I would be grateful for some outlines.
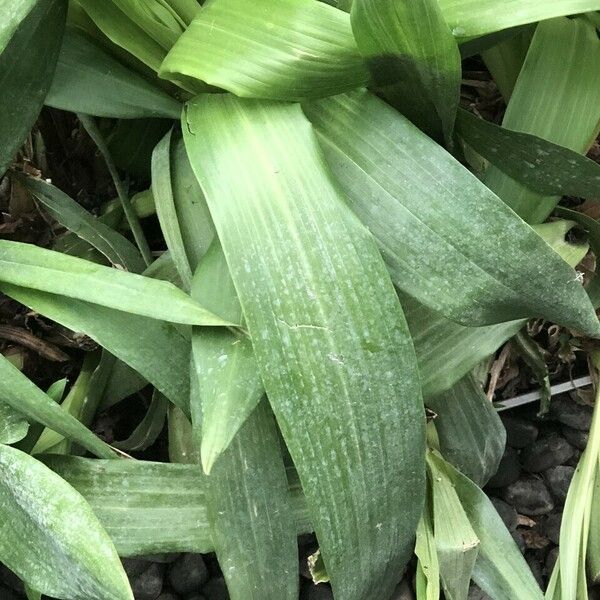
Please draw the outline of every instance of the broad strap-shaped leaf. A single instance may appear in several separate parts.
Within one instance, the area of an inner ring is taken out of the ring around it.
[[[245,420],[256,407],[264,393],[264,388],[255,359],[251,340],[246,335],[237,335],[224,328],[194,328],[192,335],[192,364],[198,384],[198,396],[201,406],[197,406],[192,397],[191,406],[192,422],[199,435],[198,441],[204,472],[209,473],[216,459],[226,449]],[[205,303],[223,317],[241,321],[241,309],[223,252],[219,243],[215,241],[202,261],[194,277],[192,296]]]
[[[158,72],[160,65],[166,54],[166,50],[155,40],[145,32],[143,28],[133,20],[132,20],[111,0],[100,2],[96,0],[76,0],[77,5],[81,7],[97,27],[109,40],[135,57],[151,69]]]
[[[181,104],[157,86],[111,56],[84,33],[73,28],[67,28],[64,37],[53,81],[45,100],[46,105],[77,113],[82,113],[100,117],[125,118],[163,117],[177,119],[181,111]]]
[[[444,590],[444,595],[447,600],[467,600],[471,576],[479,549],[479,540],[470,523],[451,481],[444,471],[440,470],[435,462],[431,461],[428,456],[428,468],[433,506],[433,518],[434,534],[442,586]]]
[[[578,13],[600,10],[600,0],[546,0],[542,2],[538,0],[439,0],[440,7],[447,22],[455,36],[459,38],[479,36],[515,26]]]
[[[98,250],[114,265],[135,273],[143,271],[145,266],[142,258],[136,247],[119,233],[92,215],[66,194],[48,182],[38,179],[28,177],[18,179],[54,219],[92,245]]]
[[[104,458],[116,458],[116,455],[110,447],[76,419],[62,410],[57,404],[14,366],[8,359],[0,354],[0,401],[18,411],[29,420],[38,422],[72,440],[76,442],[97,456]]]
[[[540,237],[455,159],[384,102],[365,91],[352,93],[306,104],[304,109],[317,129],[328,162],[347,195],[349,205],[376,238],[394,282],[403,291],[452,320],[469,325],[482,325],[528,317],[539,316],[599,335],[600,326],[582,286],[576,280],[574,272],[554,253]],[[531,270],[531,255],[536,255],[537,270]]]
[[[0,88],[2,92],[0,103],[0,110],[2,114],[0,121],[0,177],[4,174],[33,125],[38,116],[51,83],[59,52],[65,24],[67,8],[67,0],[39,0],[34,3],[18,0],[14,2],[3,2],[0,11],[2,18],[0,25]]]
[[[467,111],[459,109],[457,125],[459,135],[477,152],[493,165],[531,190],[541,194],[567,195],[588,198],[596,198],[600,193],[600,164],[568,148],[554,144],[537,136],[510,130],[479,118]]]
[[[68,297],[133,314],[176,323],[220,326],[229,324],[202,307],[181,290],[170,283],[104,266],[25,243],[0,240],[0,281],[14,285]]]
[[[542,22],[538,25],[506,111],[502,125],[508,129],[534,135],[580,153],[585,153],[597,135],[600,122],[600,41],[592,24],[588,20],[560,18]],[[486,171],[483,182],[529,223],[543,222],[558,203],[560,196],[545,197],[520,184],[493,165]]]
[[[218,460],[208,478],[206,497],[213,542],[232,600],[297,600],[299,579],[296,529],[276,424],[265,398],[242,426],[229,447]]]
[[[189,412],[189,365],[190,341],[171,324],[143,317],[69,298],[2,283],[0,290],[24,305],[72,330],[89,336],[119,359],[133,368],[184,411]]]
[[[37,460],[18,450],[0,444],[0,560],[31,586],[49,596],[66,599],[115,600],[133,600],[133,595],[114,546],[89,505],[80,494],[61,478]]]
[[[506,433],[503,425],[493,405],[486,397],[481,388],[471,375],[467,375],[446,392],[436,398],[427,401],[427,406],[437,414],[434,422],[438,436],[442,455],[464,474],[482,487],[496,472],[505,449]]]
[[[189,290],[191,286],[192,273],[185,248],[174,201],[171,167],[171,149],[172,129],[165,136],[155,148],[152,154],[152,191],[155,201],[156,211],[165,240],[185,289]]]
[[[348,209],[329,179],[313,133],[298,105],[237,99],[227,95],[205,95],[194,100],[187,108],[183,130],[190,160],[204,191],[237,290],[265,388],[301,480],[334,592],[342,600],[386,598],[391,593],[410,552],[424,497],[424,425],[415,355],[401,309],[373,240]]]
[[[27,434],[29,428],[29,424],[22,413],[4,402],[0,402],[0,444],[13,444],[23,439]]]
[[[479,551],[473,572],[473,579],[480,588],[496,600],[543,600],[543,595],[528,565],[490,500],[482,490],[448,463],[432,452],[429,456],[430,461],[451,480],[471,525],[480,542]]]
[[[85,498],[112,539],[121,557],[166,552],[211,552],[213,548],[205,498],[206,480],[197,465],[180,465],[129,460],[107,461],[49,455],[42,458],[46,464],[72,486]]]
[[[175,80],[181,75],[203,81],[243,97],[291,100],[329,96],[367,84],[369,77],[365,64],[357,49],[352,33],[348,14],[316,0],[256,0],[250,3],[240,0],[220,0],[207,3],[169,53],[161,66],[160,75]]]
[[[423,514],[417,528],[416,536],[415,553],[418,559],[415,578],[416,582],[416,592],[418,600],[439,600],[440,596],[440,577],[439,564],[433,528],[432,509],[432,502],[428,499],[424,508]]]
[[[45,456],[44,462],[78,491],[89,503],[114,542],[120,556],[130,556],[164,552],[198,552],[207,553],[214,550],[208,517],[205,494],[208,481],[196,464],[173,464],[126,460],[110,461],[58,456]],[[298,489],[291,489],[290,496],[298,533],[305,533],[311,531],[304,498]]]
[[[458,46],[444,19],[437,0],[353,0],[351,18],[352,28],[359,50],[370,66],[375,82],[380,85],[394,85],[399,88],[394,92],[394,97],[400,96],[403,100],[398,108],[418,125],[422,126],[421,120],[429,124],[430,116],[420,116],[421,107],[413,104],[420,99],[415,88],[432,103],[442,124],[441,129],[447,142],[451,142],[453,129],[459,98],[461,74],[461,59]]]
[[[590,526],[588,535],[587,558],[587,571],[592,582],[598,584],[600,581],[600,458],[596,470],[593,497],[591,506],[590,521]]]

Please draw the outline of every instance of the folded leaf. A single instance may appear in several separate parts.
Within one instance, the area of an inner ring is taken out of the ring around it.
[[[600,0],[547,0],[543,2],[536,0],[476,0],[439,0],[440,7],[447,22],[456,37],[474,37],[522,24],[531,23],[560,16],[596,10],[600,10]]]
[[[467,600],[471,576],[478,553],[479,547],[479,540],[471,526],[451,481],[444,471],[440,470],[435,462],[428,460],[429,478],[433,503],[433,519],[434,533],[440,573],[444,595],[447,600]]]
[[[92,600],[134,600],[129,583],[112,542],[84,498],[61,478],[41,463],[21,451],[0,444],[0,560],[28,584],[48,596],[67,599],[86,598]]]
[[[461,109],[458,114],[457,126],[459,135],[476,151],[493,165],[529,189],[542,194],[568,195],[587,198],[597,198],[600,187],[600,164],[568,148],[554,144],[536,136],[507,129],[481,119],[471,113]]]
[[[111,261],[113,265],[135,273],[144,271],[144,262],[139,252],[135,246],[120,234],[92,215],[58,188],[42,180],[29,177],[18,179],[35,197],[50,215],[65,227],[92,245]]]
[[[418,559],[416,574],[416,592],[418,600],[439,600],[440,596],[440,577],[439,564],[434,535],[431,511],[431,502],[427,502],[417,528],[416,537],[415,553]]]
[[[152,156],[152,191],[155,201],[156,212],[158,217],[163,235],[185,289],[189,290],[191,286],[192,273],[184,244],[174,201],[173,187],[171,169],[171,145],[172,131],[169,131],[154,149]]]
[[[297,600],[299,576],[296,531],[278,433],[273,416],[265,399],[247,419],[229,447],[219,459],[208,479],[206,498],[214,546],[232,600]]]
[[[161,66],[160,75],[173,80],[181,75],[197,79],[245,97],[292,100],[333,95],[368,83],[369,75],[355,44],[348,14],[315,0],[280,0],[274,3],[267,0],[256,0],[250,3],[240,0],[220,0],[215,2],[206,3],[189,27],[179,38]]]
[[[600,327],[585,292],[572,271],[547,245],[544,241],[455,159],[385,103],[365,91],[356,92],[306,104],[304,109],[315,126],[330,166],[347,195],[349,205],[375,237],[395,283],[401,290],[452,320],[469,325],[482,325],[528,317],[539,316],[599,335]],[[536,255],[536,269],[531,268],[531,255]]]
[[[473,580],[485,592],[496,600],[543,600],[543,595],[528,565],[490,500],[482,490],[443,459],[432,453],[428,456],[432,463],[450,479],[460,500],[471,525],[480,542],[479,551],[473,572]]]
[[[590,525],[588,537],[587,558],[587,571],[592,582],[596,584],[600,582],[600,458],[596,470],[593,497],[591,507],[590,519],[589,521]]]
[[[266,391],[301,479],[334,593],[343,600],[389,596],[412,549],[412,541],[423,503],[424,420],[415,360],[404,316],[372,238],[349,211],[329,179],[310,126],[297,105],[243,100],[227,95],[203,95],[189,104],[183,128],[189,159],[203,188],[240,300]]]
[[[65,297],[2,283],[0,290],[9,296],[45,316],[76,332],[81,332],[90,337],[118,358],[136,370],[174,403],[187,412],[189,411],[189,364],[190,342],[171,324],[139,316]]]
[[[421,126],[421,119],[427,124],[432,117],[419,115],[420,107],[414,105],[421,93],[432,103],[442,124],[442,129],[446,141],[450,142],[458,105],[461,75],[461,59],[458,46],[444,19],[437,0],[353,0],[351,18],[352,28],[359,50],[370,66],[375,82],[380,85],[396,84],[399,88],[393,95],[405,98],[398,108],[416,124]],[[420,92],[416,95],[415,88]]]
[[[0,101],[0,110],[2,114],[0,121],[0,177],[4,174],[21,145],[25,140],[38,116],[51,83],[59,52],[66,19],[67,0],[39,0],[34,3],[17,0],[1,6],[2,18],[0,25],[0,87],[2,94]]]
[[[438,436],[442,455],[465,475],[481,487],[496,473],[505,448],[506,433],[503,425],[491,402],[487,399],[481,388],[471,375],[467,375],[446,392],[436,398],[427,401],[427,406],[437,414],[434,422]]]
[[[181,290],[169,283],[103,266],[29,244],[0,240],[0,281],[10,284],[81,300],[133,314],[176,323],[203,325],[228,325],[228,323],[206,310]]]
[[[588,20],[560,18],[542,22],[538,25],[501,125],[507,129],[532,134],[579,153],[585,153],[597,135],[600,124],[600,41],[592,24]],[[529,223],[539,223],[544,221],[558,203],[559,196],[546,197],[531,191],[492,165],[486,172],[482,181]]]
[[[62,410],[58,405],[15,367],[4,356],[0,355],[0,401],[18,411],[29,420],[38,422],[70,439],[75,441],[96,455],[103,458],[113,458],[117,456],[110,447],[76,419]]]
[[[197,431],[202,463],[205,472],[209,473],[217,457],[226,449],[245,420],[256,407],[264,393],[264,387],[258,371],[251,340],[247,336],[237,335],[224,328],[194,328],[192,336],[192,354],[194,373],[198,383],[198,396],[201,406],[197,406],[193,399],[191,405],[192,421]],[[219,244],[215,241],[195,273],[192,295],[225,318],[241,319],[241,309],[223,252]]]
[[[83,33],[67,27],[52,84],[44,103],[59,109],[102,117],[119,118],[165,117],[175,119],[180,118],[181,104],[161,89],[111,56]]]

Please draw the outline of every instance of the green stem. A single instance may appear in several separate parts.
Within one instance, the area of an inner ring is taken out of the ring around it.
[[[94,118],[88,115],[78,113],[78,118],[87,132],[95,143],[103,157],[112,178],[122,205],[124,213],[141,254],[148,267],[152,262],[152,255],[136,212],[131,203],[129,197],[110,154],[108,147],[102,135],[97,126]]]

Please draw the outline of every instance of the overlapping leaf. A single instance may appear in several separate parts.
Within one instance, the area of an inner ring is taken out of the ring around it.
[[[552,321],[570,325],[596,335],[600,332],[598,321],[581,285],[576,281],[574,272],[523,222],[456,160],[385,103],[365,91],[352,93],[306,104],[304,109],[315,126],[330,166],[347,195],[349,205],[375,237],[395,283],[401,290],[453,320],[470,325],[498,323],[524,317],[543,316]],[[536,270],[531,269],[531,255],[536,255]]]
[[[588,20],[560,18],[542,22],[537,27],[525,61],[507,108],[502,125],[507,129],[532,134],[580,153],[585,153],[597,135],[600,122],[600,41],[592,24]],[[529,223],[543,222],[560,200],[559,196],[545,197],[518,183],[496,167],[491,167],[485,172],[484,183]]]
[[[0,176],[4,174],[34,123],[42,107],[45,96],[50,86],[58,57],[66,18],[67,0],[39,0],[35,3],[19,0],[15,2],[3,2],[0,8],[2,19],[0,26],[0,88],[2,92],[0,103],[0,110],[2,114],[0,121]]]
[[[0,240],[0,281],[14,285],[77,299],[137,315],[183,324],[210,325],[227,325],[229,324],[205,309],[178,288],[169,283],[107,267],[24,243]]]
[[[367,60],[377,84],[394,87],[385,94],[401,111],[418,125],[434,131],[440,127],[431,126],[431,104],[437,113],[445,139],[450,143],[458,105],[461,75],[461,60],[458,46],[444,19],[437,0],[353,0],[351,16],[352,29],[360,52]],[[421,96],[431,103],[422,103]]]
[[[268,396],[299,473],[334,590],[342,600],[384,596],[391,592],[411,549],[409,542],[420,515],[424,495],[423,464],[424,433],[416,363],[404,319],[384,267],[369,234],[348,211],[329,180],[310,127],[297,105],[241,100],[225,95],[200,96],[188,108],[183,129],[190,160],[204,191],[236,286]]]
[[[120,118],[164,117],[178,119],[182,105],[164,91],[111,56],[83,33],[73,28],[66,29],[53,81],[44,104],[69,111],[103,117]]]
[[[87,598],[91,600],[134,600],[127,578],[111,540],[82,496],[61,478],[35,459],[22,452],[0,444],[0,560],[32,587],[51,597],[68,599]]]
[[[160,71],[161,76],[173,79],[183,76],[197,79],[232,92],[238,96],[290,100],[327,96],[349,90],[368,83],[369,75],[355,44],[348,14],[315,0],[281,0],[275,3],[265,0],[256,0],[250,3],[240,0],[220,0],[206,4],[166,57]]]

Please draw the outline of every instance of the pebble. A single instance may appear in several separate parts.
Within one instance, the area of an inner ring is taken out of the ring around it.
[[[549,515],[543,526],[543,532],[546,537],[555,544],[558,545],[559,541],[561,521],[562,519],[562,513],[554,513]]]
[[[540,561],[535,554],[531,553],[527,553],[525,557],[526,561],[530,568],[531,572],[541,588],[545,587],[544,586],[544,582],[542,565]]]
[[[169,592],[165,592],[160,595],[157,599],[158,600],[179,600],[179,597]],[[190,600],[189,598],[186,600]]]
[[[151,563],[148,567],[140,573],[133,577],[130,581],[135,600],[156,600],[161,593],[163,585],[163,567],[157,563]]]
[[[4,586],[20,594],[24,594],[24,587],[22,582],[19,577],[4,565],[0,562],[0,580]]]
[[[529,476],[525,476],[507,487],[504,491],[504,500],[515,508],[519,513],[531,516],[541,515],[550,513],[554,507],[554,501],[543,480],[537,477]]]
[[[572,428],[587,431],[590,429],[593,411],[591,406],[580,404],[566,396],[560,396],[552,400],[550,407],[550,417],[559,422]]]
[[[516,543],[521,553],[524,553],[526,549],[526,543],[523,537],[523,535],[518,531],[517,530],[510,532],[510,533],[512,537]]]
[[[491,501],[502,520],[509,531],[513,531],[516,529],[518,522],[518,516],[516,510],[511,506],[502,500],[498,498],[494,497],[490,497]]]
[[[199,592],[204,584],[208,581],[209,575],[208,570],[201,555],[197,554],[186,553],[182,555],[170,566],[169,573],[169,581],[174,591],[183,595]]]
[[[574,455],[574,448],[563,438],[557,435],[552,435],[545,438],[536,440],[533,444],[522,451],[521,456],[521,461],[524,469],[530,472],[537,473],[544,471],[552,467],[566,463]]]
[[[588,442],[589,434],[588,432],[571,428],[564,426],[561,431],[563,436],[568,442],[579,450],[583,451],[586,447]]]
[[[539,431],[536,425],[528,421],[516,418],[506,417],[502,419],[506,432],[507,438],[506,442],[508,446],[518,449],[523,448],[533,443],[537,438]]]
[[[517,451],[509,447],[506,450],[499,464],[496,474],[489,480],[488,484],[490,487],[499,488],[505,487],[517,481],[521,472],[521,468]]]
[[[229,600],[229,595],[225,581],[223,577],[220,577],[211,579],[202,589],[203,594],[207,600]]]
[[[549,577],[553,570],[555,564],[558,557],[558,551],[560,550],[556,547],[550,550],[546,558],[545,563],[545,571],[547,576]]]
[[[186,597],[186,600],[206,600],[205,596],[200,594],[194,594],[191,596]]]
[[[545,479],[553,495],[558,502],[562,504],[565,502],[570,484],[575,471],[575,467],[561,465],[548,469],[544,474]]]
[[[21,596],[17,595],[14,591],[8,588],[4,587],[0,585],[0,600],[20,600]]]

